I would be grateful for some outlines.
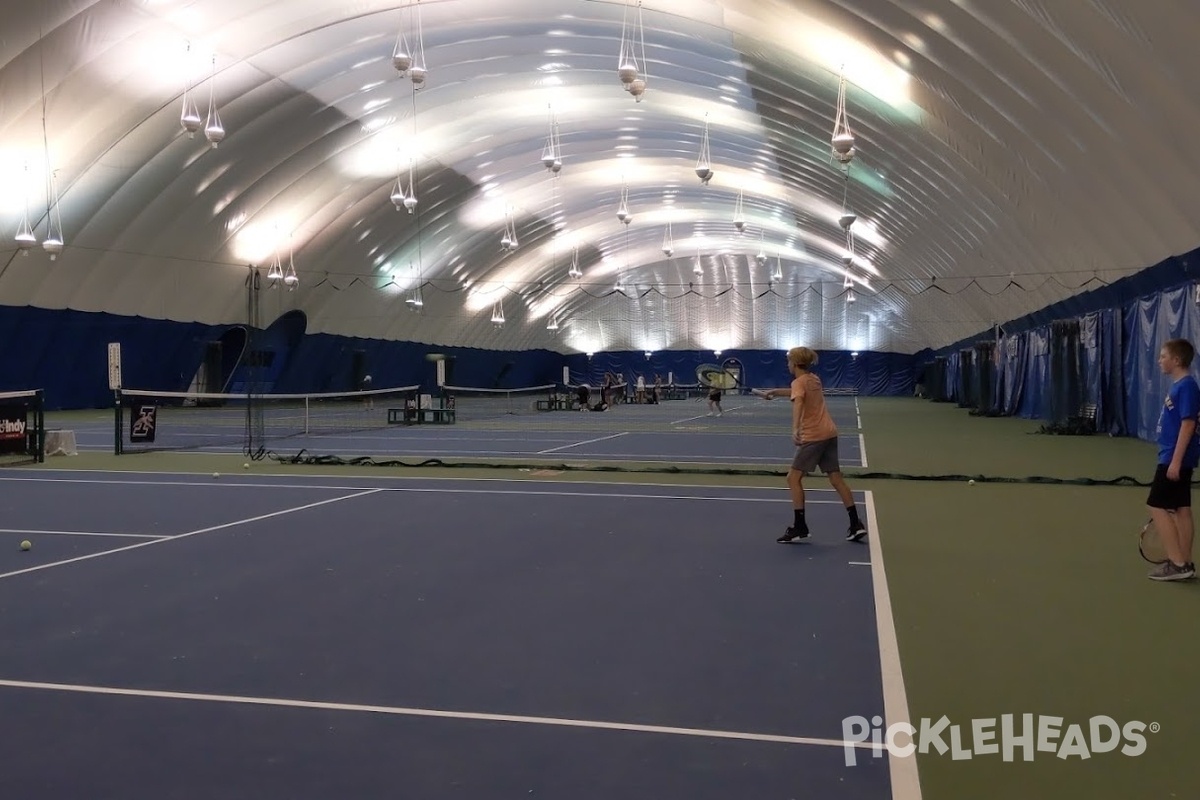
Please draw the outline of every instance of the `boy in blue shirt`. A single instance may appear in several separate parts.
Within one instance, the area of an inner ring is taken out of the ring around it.
[[[1156,439],[1159,447],[1158,464],[1147,502],[1151,516],[1162,541],[1169,560],[1149,573],[1150,579],[1161,581],[1187,580],[1195,577],[1195,567],[1192,561],[1193,519],[1191,504],[1191,484],[1193,472],[1200,460],[1200,438],[1197,434],[1197,422],[1200,417],[1200,386],[1189,371],[1196,352],[1193,345],[1186,339],[1172,339],[1162,346],[1158,360],[1161,371],[1173,379],[1159,419]]]

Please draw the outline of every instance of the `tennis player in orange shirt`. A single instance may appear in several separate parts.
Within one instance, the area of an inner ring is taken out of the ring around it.
[[[793,502],[794,522],[777,541],[783,544],[809,539],[810,534],[805,517],[804,477],[819,468],[827,477],[844,504],[850,519],[846,541],[861,541],[868,533],[859,516],[852,493],[841,472],[838,454],[838,430],[826,406],[822,382],[810,370],[818,361],[817,353],[808,347],[796,347],[788,351],[788,366],[793,378],[790,388],[770,390],[762,394],[768,398],[788,396],[792,403],[792,439],[797,448],[787,479]]]

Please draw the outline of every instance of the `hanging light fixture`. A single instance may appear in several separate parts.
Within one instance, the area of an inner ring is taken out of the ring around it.
[[[628,226],[633,218],[629,211],[628,204],[629,191],[627,186],[623,182],[617,214],[618,221]]]
[[[570,278],[577,279],[581,278],[583,274],[579,264],[579,258],[578,247],[573,248],[572,262],[568,274]]]
[[[630,25],[628,20],[630,3],[626,2],[623,13],[621,38],[618,62],[618,78],[627,92],[633,83],[637,79],[639,74],[634,35],[630,33]]]
[[[390,195],[390,199],[398,212],[403,208],[406,197],[406,193],[400,179],[399,174],[395,185]]]
[[[410,272],[417,272],[417,280],[408,297],[405,302],[413,311],[419,311],[423,306],[422,288],[423,278],[422,271],[410,262]]]
[[[645,72],[647,64],[645,56],[644,29],[642,18],[642,1],[638,0],[636,24],[629,24],[629,4],[627,3],[623,14],[621,44],[618,65],[618,76],[625,89],[640,103],[647,87],[647,82]]]
[[[298,284],[298,277],[294,263],[294,249],[291,245],[289,236],[289,263],[287,271],[283,277],[283,281],[290,291],[294,291]]]
[[[669,258],[673,256],[674,251],[672,231],[672,225],[670,221],[668,221],[664,237],[662,248],[662,252]]]
[[[32,230],[29,218],[29,190],[28,165],[26,161],[25,168],[24,190],[25,200],[24,213],[14,238],[17,245],[23,255],[28,255],[28,251],[37,244],[37,239]]]
[[[395,70],[402,76],[406,74],[413,64],[412,52],[406,34],[404,20],[405,10],[403,6],[400,13],[401,19],[397,37],[392,56],[392,63]]]
[[[506,211],[506,219],[504,233],[501,240],[501,248],[507,252],[513,252],[518,248],[519,244],[517,236],[515,221],[512,214],[511,209]]]
[[[278,281],[282,280],[284,276],[280,257],[277,252],[273,254],[271,266],[269,268],[267,278],[272,281]]]
[[[423,40],[423,29],[420,6],[420,0],[416,0],[414,5],[415,19],[415,34],[416,40],[412,63],[408,71],[410,79],[416,90],[421,88],[426,84],[427,72]]]
[[[739,189],[735,202],[734,219],[733,223],[736,229],[739,234],[743,233],[745,228],[746,222],[744,216],[744,194],[742,189]]]
[[[546,330],[554,332],[559,330],[559,324],[557,320],[557,312],[551,314],[550,319],[546,326]]]
[[[781,257],[777,255],[777,259],[775,268],[771,276],[771,280],[775,282],[782,281],[783,277],[781,259]]]
[[[186,81],[183,97],[183,106],[180,119],[181,125],[187,133],[189,138],[194,138],[195,134],[200,130],[203,123],[198,111],[192,92],[190,81]],[[185,55],[185,69],[190,70],[190,58]],[[190,42],[187,47],[187,53],[190,54]]]
[[[503,301],[498,299],[494,305],[491,318],[491,322],[498,327],[504,326],[505,318],[503,308]]]
[[[415,169],[414,160],[410,158],[409,169],[409,177],[408,188],[402,200],[403,205],[410,215],[413,214],[418,202],[415,190]]]
[[[545,168],[553,173],[557,174],[562,169],[562,160],[561,145],[559,135],[559,125],[551,105],[550,110],[551,117],[549,134],[542,155],[542,163]]]
[[[214,54],[212,62],[212,74],[210,80],[210,99],[207,122],[204,130],[205,136],[212,148],[216,148],[225,137],[226,133],[221,121],[215,101],[215,77],[216,73],[215,64],[216,58]]]
[[[846,92],[847,84],[844,69],[840,79],[833,135],[831,141],[833,158],[843,165],[848,165],[856,155],[855,138],[850,128],[848,118]]]
[[[708,115],[706,113],[700,151],[695,170],[696,175],[701,181],[702,185],[707,185],[714,175],[711,165],[710,138],[709,131]]]
[[[57,171],[52,171],[49,176],[50,190],[49,195],[51,204],[48,209],[48,234],[42,245],[45,252],[49,254],[50,260],[54,261],[64,248],[64,241],[62,229],[60,206],[57,184]]]

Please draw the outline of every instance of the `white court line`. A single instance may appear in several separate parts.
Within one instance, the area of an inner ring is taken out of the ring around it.
[[[380,492],[401,493],[508,495],[531,496],[669,500],[768,503],[779,503],[790,502],[790,496],[761,498],[757,497],[600,492],[589,492],[448,488],[418,487],[372,487],[310,484],[306,485],[274,484],[258,482],[242,483],[214,481],[175,481],[151,484],[159,486],[204,486],[228,488],[277,488],[352,491],[357,491],[363,494]],[[146,486],[148,482],[102,479],[58,479],[50,482],[62,483],[105,484]],[[810,502],[818,504],[841,504],[840,500],[815,500]],[[327,500],[294,509],[298,510],[347,498]],[[204,531],[197,531],[169,537],[174,539]],[[17,478],[0,478],[0,480],[37,480]],[[588,485],[601,486],[605,484],[596,483]],[[757,487],[729,487],[753,489]],[[273,516],[287,511],[266,515]],[[702,489],[710,487],[695,487]]]
[[[99,537],[136,538],[143,539],[159,539],[170,538],[170,535],[152,535],[125,533],[97,532],[69,531],[22,529],[0,529],[0,534],[8,533],[19,534],[53,535],[72,536]]]
[[[860,452],[861,468],[867,468],[868,465],[865,447],[865,438],[861,432],[858,436],[859,442]]]
[[[871,566],[871,562],[860,562],[852,561],[847,564],[854,566]]]
[[[387,706],[201,693],[135,689],[9,680],[0,679],[0,687],[133,697],[336,711],[374,713],[391,715],[582,728],[775,743],[824,746],[841,748],[849,745],[870,751],[880,747],[868,742],[846,742],[842,740],[730,731],[576,719]]]
[[[882,548],[879,538],[879,526],[873,492],[867,492],[865,504],[868,516],[868,543],[871,555],[873,584],[881,665],[885,719],[888,726],[901,722],[911,722],[890,597],[888,590]],[[893,800],[922,800],[916,755],[905,758],[889,755],[889,766]]]
[[[587,440],[545,450],[537,451],[538,455],[553,453],[559,451],[592,443],[618,438],[627,435],[628,432],[621,432],[615,434]]]
[[[420,457],[475,459],[497,456],[513,457],[507,460],[526,462],[531,461],[557,463],[556,459],[540,458],[538,451],[492,450],[485,449],[463,450],[450,450],[442,448],[422,448],[402,446],[398,444],[382,448],[353,448],[354,456],[384,456],[393,458]],[[765,464],[782,463],[781,458],[772,456],[712,455],[686,455],[664,454],[660,451],[656,453],[575,453],[575,457],[601,461],[613,461],[620,460],[659,464],[715,464],[752,462]],[[240,455],[242,451],[230,450],[197,450],[170,454],[174,456],[203,456],[227,458],[234,455]],[[673,432],[666,435],[678,435],[683,432]]]
[[[862,427],[861,414],[859,406],[857,395],[854,400],[856,413],[857,426],[860,430]]]
[[[169,537],[160,538],[131,545],[31,567],[0,574],[1,579],[100,557],[167,542],[171,542],[201,534],[255,522],[365,495],[380,491],[378,488],[350,495],[329,499],[231,522],[204,528]]]
[[[473,483],[525,483],[599,486],[625,486],[678,488],[689,484],[669,483],[653,483],[637,481],[553,480],[537,478],[495,477],[463,477],[416,475],[407,475],[401,478],[387,477],[379,480],[392,480]],[[48,468],[36,470],[40,476],[45,473],[61,473],[69,475],[93,473],[98,474],[136,475],[159,477],[166,476],[193,476],[198,473],[131,470],[88,470]],[[757,491],[790,492],[787,486],[781,484],[773,486],[707,485],[699,488]],[[70,482],[74,479],[51,477],[11,477],[0,473],[0,481],[57,482]],[[200,483],[173,481],[128,481],[109,481],[117,484],[156,485],[200,485]],[[240,485],[262,485],[277,488],[323,488],[313,484],[235,484]],[[260,478],[298,478],[294,473],[251,473]],[[806,492],[818,492],[835,493],[832,488],[806,487]],[[315,477],[328,477],[323,474]]]
[[[710,415],[707,413],[683,419],[670,422],[668,424],[674,425],[680,423],[704,418]],[[744,408],[746,406],[737,406],[721,410],[725,413]]]

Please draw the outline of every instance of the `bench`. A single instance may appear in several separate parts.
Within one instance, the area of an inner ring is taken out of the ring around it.
[[[1097,408],[1095,403],[1085,403],[1079,410],[1076,415],[1069,418],[1067,424],[1068,428],[1080,433],[1096,433],[1096,420]]]
[[[563,410],[568,411],[572,409],[572,401],[569,397],[563,396],[556,396],[549,399],[536,401],[536,409],[540,411],[556,411]]]
[[[456,411],[452,408],[426,408],[407,407],[403,408],[388,408],[387,424],[403,424],[407,425],[428,423],[437,424],[454,424],[456,420]]]

